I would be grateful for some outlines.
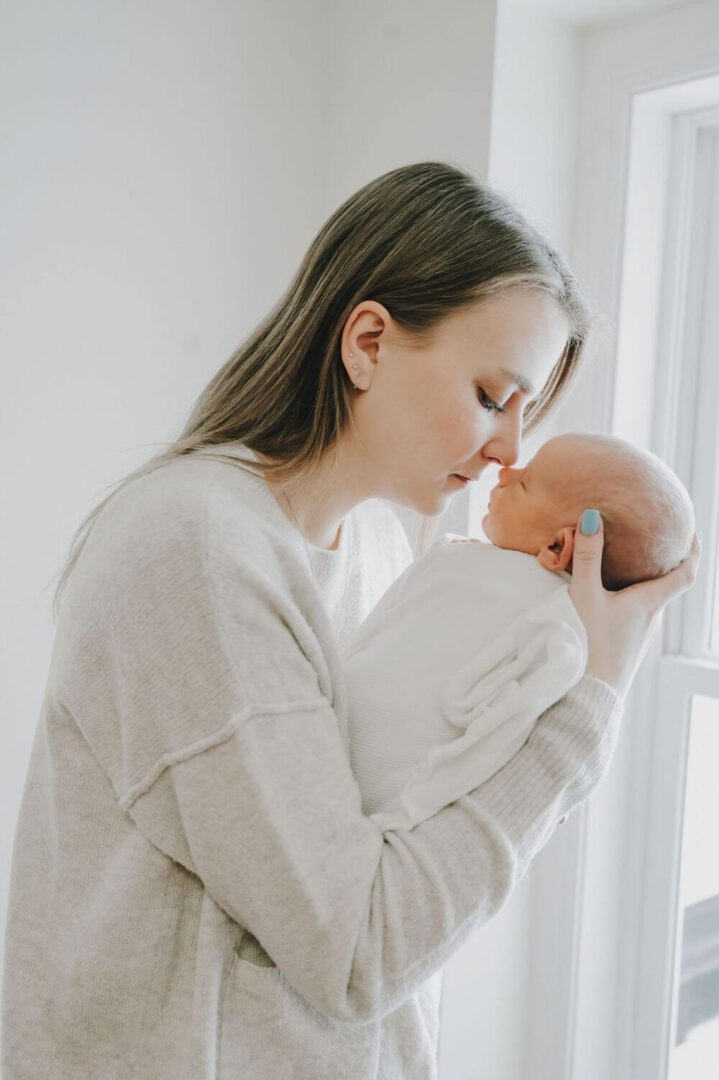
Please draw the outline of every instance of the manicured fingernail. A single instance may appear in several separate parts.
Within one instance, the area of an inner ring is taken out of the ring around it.
[[[582,514],[580,526],[581,532],[586,535],[592,535],[596,534],[599,528],[600,520],[600,516],[598,510],[594,509],[587,509]]]

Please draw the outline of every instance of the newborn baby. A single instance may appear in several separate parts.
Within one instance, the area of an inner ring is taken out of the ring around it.
[[[392,584],[344,648],[351,764],[362,795],[363,808],[383,829],[410,828],[473,789],[504,765],[523,746],[539,716],[580,680],[587,663],[587,634],[569,595],[574,534],[584,508],[598,508],[605,531],[601,577],[605,588],[614,590],[667,573],[689,555],[695,527],[693,505],[680,480],[659,458],[616,437],[571,433],[548,440],[524,468],[502,469],[481,526],[491,543],[444,534]]]

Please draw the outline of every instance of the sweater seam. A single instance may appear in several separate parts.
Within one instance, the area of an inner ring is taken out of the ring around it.
[[[247,706],[216,731],[177,750],[161,755],[143,777],[129,788],[117,801],[122,810],[128,810],[136,800],[150,789],[164,771],[175,764],[189,759],[228,740],[253,718],[274,716],[300,712],[304,713],[315,712],[325,709],[330,706],[326,700],[298,701],[252,705]]]

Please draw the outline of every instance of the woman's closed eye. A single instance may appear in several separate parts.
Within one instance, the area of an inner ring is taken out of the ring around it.
[[[480,387],[476,387],[479,392],[479,404],[487,409],[488,413],[504,413],[504,406],[492,401],[490,396]]]

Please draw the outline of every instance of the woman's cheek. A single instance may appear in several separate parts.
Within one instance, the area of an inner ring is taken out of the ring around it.
[[[446,449],[446,455],[450,465],[458,465],[474,452],[473,432],[467,430],[467,426],[462,424],[462,419],[449,415],[444,419],[441,430],[442,443]]]
[[[451,435],[457,457],[461,462],[470,458],[481,448],[486,438],[486,429],[482,419],[476,413],[458,410],[450,421]]]

